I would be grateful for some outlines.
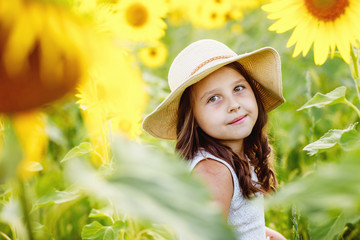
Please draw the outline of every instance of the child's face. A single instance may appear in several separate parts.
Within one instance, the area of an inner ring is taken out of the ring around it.
[[[246,80],[239,72],[232,68],[226,67],[222,67],[199,82],[193,85],[192,89],[194,96],[194,115],[197,122],[201,129],[210,136],[219,140],[224,144],[234,149],[241,145],[242,146],[243,139],[249,136],[256,122],[258,115],[258,107],[254,93],[249,84]]]

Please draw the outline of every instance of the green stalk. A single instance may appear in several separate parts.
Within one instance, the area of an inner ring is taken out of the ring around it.
[[[351,46],[350,48],[351,62],[350,66],[352,74],[353,79],[355,84],[355,86],[357,93],[359,101],[360,103],[359,81],[360,83],[359,72],[359,68],[358,55],[359,54],[355,55],[353,47]]]
[[[34,240],[33,231],[31,220],[29,214],[28,204],[28,200],[26,194],[25,188],[23,180],[19,178],[20,195],[20,199],[23,213],[28,233],[29,240]]]
[[[348,105],[355,110],[358,115],[359,119],[360,117],[360,111],[356,106],[346,99],[344,99],[344,103]]]
[[[2,232],[0,232],[1,237],[2,236],[7,240],[13,240],[11,238],[4,233]]]

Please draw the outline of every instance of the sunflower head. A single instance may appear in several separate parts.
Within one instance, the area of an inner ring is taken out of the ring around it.
[[[125,15],[126,15],[126,19],[129,25],[135,28],[140,28],[144,26],[147,22],[149,18],[149,13],[147,8],[140,2],[132,2],[134,3],[130,4],[126,10]]]
[[[312,15],[320,20],[325,21],[332,21],[338,18],[343,14],[345,13],[345,9],[349,6],[349,0],[305,0],[305,5],[307,9]]]
[[[166,46],[162,43],[159,43],[155,45],[150,47],[145,47],[139,50],[138,56],[144,65],[149,67],[151,68],[155,68],[160,66],[163,65],[167,57],[168,53]]]
[[[0,63],[0,112],[12,112],[25,110],[36,107],[55,100],[63,96],[70,91],[76,86],[84,71],[86,59],[85,55],[87,46],[88,39],[86,35],[84,25],[70,13],[70,11],[61,5],[56,5],[45,1],[16,0],[12,1],[0,1],[0,59],[3,59]]]
[[[314,58],[315,64],[320,65],[324,64],[330,53],[332,58],[337,48],[346,63],[350,64],[350,48],[353,44],[357,48],[360,37],[360,2],[357,0],[277,0],[263,6],[263,10],[269,13],[268,18],[278,20],[268,28],[279,33],[285,32],[293,28],[294,30],[288,42],[287,47],[295,46],[293,57],[298,56],[301,52],[305,57],[313,45],[314,49]]]

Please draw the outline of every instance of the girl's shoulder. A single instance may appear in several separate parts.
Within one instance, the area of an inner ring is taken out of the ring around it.
[[[191,172],[201,161],[208,159],[214,160],[215,161],[205,163],[208,167],[213,168],[214,171],[221,171],[223,172],[230,171],[231,175],[234,179],[234,180],[237,179],[236,173],[230,165],[229,163],[228,163],[224,160],[213,155],[202,149],[200,149],[195,155],[193,159],[190,160],[190,165],[189,167]],[[226,168],[223,167],[225,166]]]

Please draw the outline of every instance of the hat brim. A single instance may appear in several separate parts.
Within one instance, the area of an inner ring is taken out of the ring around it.
[[[179,102],[184,91],[188,87],[198,82],[216,70],[230,63],[237,61],[242,65],[248,74],[255,81],[255,86],[260,93],[261,99],[265,109],[268,112],[274,109],[285,101],[282,95],[281,63],[279,54],[272,47],[265,47],[252,52],[214,61],[202,67],[199,71],[192,75],[181,85],[169,94],[169,95],[154,111],[147,116],[145,118],[142,125],[143,129],[155,137],[170,140],[175,140],[176,138],[177,117]]]

